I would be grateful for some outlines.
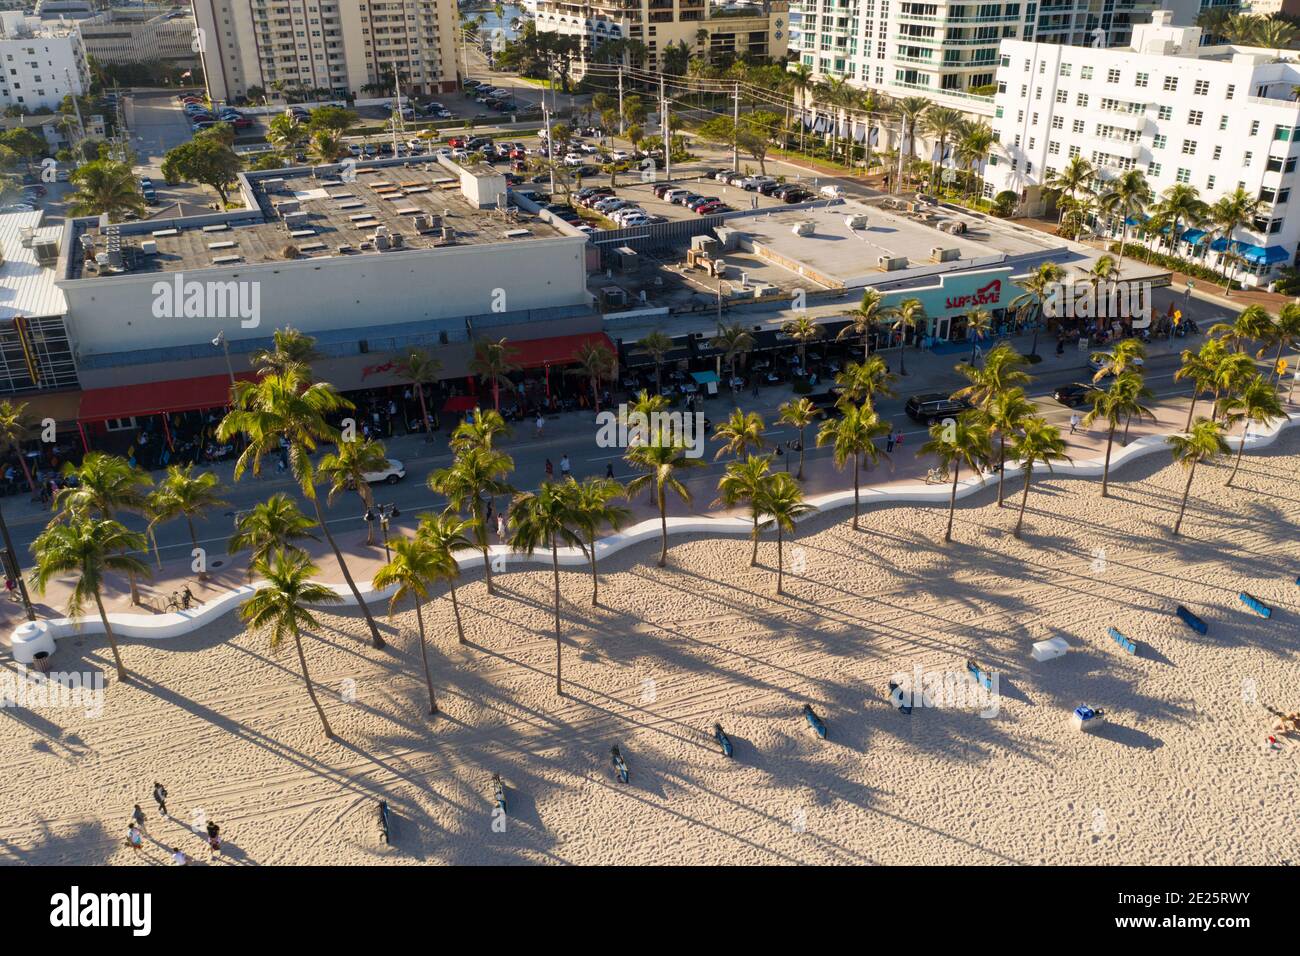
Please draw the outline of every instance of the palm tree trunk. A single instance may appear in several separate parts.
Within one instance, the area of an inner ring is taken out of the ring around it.
[[[950,497],[950,509],[947,526],[944,539],[945,543],[950,543],[951,539],[955,512],[955,500],[960,462],[954,462],[953,475]]]
[[[805,428],[801,426],[799,431],[800,437],[800,455],[798,468],[796,476],[796,480],[803,481],[803,474],[805,458]]]
[[[315,508],[318,523],[321,528],[334,555],[347,584],[366,620],[372,636],[372,646],[376,649],[381,649],[386,645],[379,633],[370,610],[356,586],[346,562],[328,526],[318,495],[312,494],[312,501]]]
[[[37,495],[37,487],[25,457],[20,447],[15,446],[15,451],[27,482],[30,490],[33,495]]]
[[[416,383],[416,389],[419,402],[424,430],[425,438],[431,441],[431,422],[428,414],[424,392],[423,383]]]
[[[1184,432],[1189,432],[1191,429],[1193,419],[1193,415],[1197,402],[1197,390],[1194,390],[1186,424],[1185,425]]]
[[[777,594],[783,594],[783,538],[781,526],[779,521],[776,522],[777,530],[778,558],[777,579]]]
[[[450,588],[451,597],[458,635],[458,643],[463,645],[467,643],[465,639],[461,617],[457,597],[456,588],[453,582]]]
[[[551,541],[551,547],[553,562],[554,602],[554,618],[556,649],[556,691],[558,696],[564,696],[562,681],[562,651],[560,613],[560,587],[558,569],[558,552],[556,539],[552,534]]]
[[[1104,461],[1103,478],[1103,482],[1101,492],[1101,497],[1108,497],[1108,479],[1109,467],[1114,436],[1116,428],[1116,423],[1112,421],[1109,428],[1106,450]]]
[[[100,592],[96,590],[94,594],[97,607],[114,659],[119,681],[127,683],[130,679],[121,659],[120,652],[110,623],[105,610]]]
[[[199,546],[196,533],[191,516],[186,515],[186,519],[193,547],[193,552],[203,553],[203,549]],[[208,578],[206,568],[206,555],[204,554],[202,565],[202,569],[198,573],[198,579],[205,582]]]
[[[1245,443],[1249,427],[1249,419],[1244,424],[1237,454],[1235,457],[1234,465],[1229,477],[1225,483],[1226,487],[1232,487],[1236,475],[1240,466],[1244,451]]]
[[[667,545],[666,512],[666,500],[664,490],[661,484],[658,491],[658,503],[661,516],[661,554],[657,564],[660,567],[664,567],[666,563]]]
[[[854,508],[852,528],[855,531],[859,530],[859,491],[860,461],[859,456],[854,454]]]
[[[28,621],[36,621],[35,616],[25,582],[21,573],[19,573],[15,582],[21,597]],[[14,548],[2,510],[0,510],[0,536],[3,540],[5,547],[13,559],[16,565],[18,553]]]
[[[759,536],[759,527],[758,523],[759,513],[755,506],[752,516],[752,527],[751,536],[752,542],[751,567],[757,566],[757,560]]]
[[[495,594],[492,578],[491,563],[489,555],[488,533],[484,523],[481,500],[476,498],[477,503],[471,508],[471,512],[476,520],[477,525],[475,533],[479,540],[479,544],[483,559],[486,587],[488,594]]]
[[[999,472],[998,495],[997,506],[1002,508],[1004,501],[1005,465],[1005,435],[999,431]]]
[[[415,600],[415,610],[416,610],[423,670],[429,697],[429,715],[436,715],[438,711],[427,654],[425,628],[423,623],[421,603],[417,596]]]
[[[1014,537],[1020,538],[1025,513],[1027,504],[1027,499],[1030,487],[1032,471],[1032,464],[1026,464],[1024,485],[1022,495],[1022,501],[1016,526],[1013,532]]]
[[[1181,524],[1183,519],[1194,475],[1196,465],[1196,461],[1193,460],[1188,476],[1175,525],[1173,529],[1173,534],[1179,537]]]
[[[595,538],[593,534],[589,539],[588,545],[589,549],[589,558],[592,574],[593,591],[592,592],[592,606],[599,606],[598,594],[599,580],[598,576],[595,546]]]
[[[314,686],[309,674],[307,662],[302,645],[301,636],[295,627],[293,636],[300,667],[309,698],[317,711],[323,727],[325,735],[328,739],[334,739],[335,736],[315,692]]]
[[[905,367],[906,337],[906,328],[900,329],[900,375],[907,375]]]

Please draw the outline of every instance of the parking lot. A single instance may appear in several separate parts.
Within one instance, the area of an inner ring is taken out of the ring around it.
[[[710,170],[697,167],[687,169],[684,175],[675,175],[669,181],[662,170],[658,172],[655,182],[639,182],[634,172],[621,177],[619,186],[613,188],[612,197],[632,204],[644,211],[646,216],[667,221],[689,220],[700,216],[740,210],[771,208],[782,208],[787,204],[780,199],[764,195],[755,190],[747,190],[738,185],[729,185],[706,175]],[[701,212],[688,207],[679,199],[675,202],[670,200],[670,196],[656,195],[656,186],[664,186],[670,183],[700,199],[716,199],[726,207],[707,207]],[[601,225],[606,228],[622,228],[620,223],[604,218],[603,213],[609,210],[590,210],[602,217]],[[608,187],[608,177],[587,180],[588,186]],[[630,182],[624,181],[627,177],[632,177]]]

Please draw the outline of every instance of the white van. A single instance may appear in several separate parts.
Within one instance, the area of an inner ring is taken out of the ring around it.
[[[661,197],[664,201],[675,204],[682,198],[690,194],[690,190],[684,189],[674,189],[668,191]]]
[[[831,184],[822,187],[819,191],[821,196],[828,199],[838,199],[843,198],[843,191],[840,186]]]

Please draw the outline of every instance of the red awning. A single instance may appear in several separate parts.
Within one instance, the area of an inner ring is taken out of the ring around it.
[[[230,380],[228,375],[223,374],[183,379],[85,390],[82,394],[78,419],[87,422],[179,412],[229,405]],[[240,379],[255,378],[255,373],[247,372],[236,375]]]
[[[473,411],[479,404],[479,399],[473,396],[454,396],[447,399],[442,410],[444,414],[452,414]]]
[[[518,341],[507,342],[507,356],[510,363],[525,369],[574,363],[578,353],[584,345],[590,343],[603,346],[616,356],[617,350],[609,337],[603,332],[586,333]]]

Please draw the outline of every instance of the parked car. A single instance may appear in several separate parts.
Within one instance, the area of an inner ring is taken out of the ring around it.
[[[471,90],[475,89],[481,85],[481,81],[471,78],[466,78],[461,82],[464,89]]]
[[[769,196],[773,195],[775,191],[781,188],[784,184],[774,180],[770,182],[761,184],[757,190],[761,195]]]
[[[953,417],[971,408],[970,403],[941,393],[926,393],[910,397],[905,406],[905,413],[914,420],[922,424],[932,425],[946,418]]]
[[[652,191],[655,197],[661,199],[665,198],[667,193],[680,190],[684,192],[678,184],[670,182],[658,183],[654,185]]]
[[[686,207],[697,200],[704,198],[700,194],[689,192],[684,195],[672,201],[676,204]]]
[[[1090,403],[1090,395],[1102,391],[1097,386],[1090,383],[1073,383],[1057,387],[1053,393],[1054,399],[1061,404],[1071,408]]]
[[[784,193],[782,197],[786,203],[800,203],[805,202],[814,198],[810,192],[802,189],[795,189]]]
[[[0,207],[0,213],[29,212],[35,211],[35,207],[28,203],[11,203]]]
[[[706,206],[720,202],[719,197],[700,197],[686,204],[687,208],[692,211],[699,212],[700,208]]]
[[[732,207],[725,203],[720,201],[714,201],[696,209],[696,212],[701,215],[710,215],[732,211]]]
[[[367,483],[372,484],[380,483],[395,484],[405,478],[406,471],[401,460],[391,459],[386,459],[386,466],[380,471],[362,473]]]
[[[747,191],[757,191],[763,184],[774,181],[773,177],[759,176],[751,176],[741,181],[739,184],[741,188]]]
[[[670,203],[676,203],[686,196],[693,195],[689,190],[679,188],[675,188],[667,191],[660,197]]]
[[[1095,372],[1101,371],[1105,366],[1105,362],[1098,359],[1095,355],[1089,358],[1089,367]],[[1138,356],[1131,359],[1131,364],[1136,367],[1141,368],[1144,366],[1144,360]]]

